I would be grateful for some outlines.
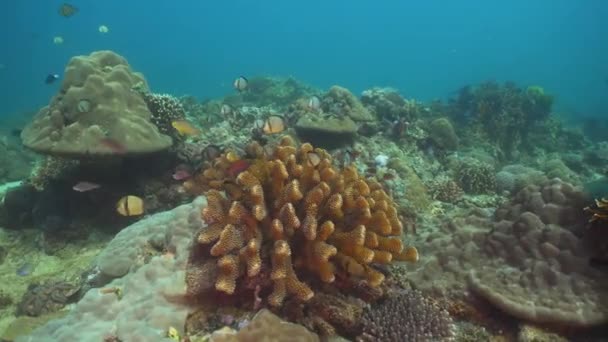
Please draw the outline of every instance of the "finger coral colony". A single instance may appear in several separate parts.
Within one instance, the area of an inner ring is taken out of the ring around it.
[[[315,278],[326,283],[333,283],[337,277],[352,277],[365,280],[372,286],[377,287],[384,281],[384,275],[373,267],[374,264],[388,264],[394,261],[416,261],[419,255],[414,247],[404,247],[400,236],[404,230],[395,205],[378,182],[363,179],[351,165],[341,170],[334,167],[330,155],[325,151],[304,143],[299,148],[291,138],[285,136],[271,153],[258,144],[249,145],[251,167],[232,178],[226,171],[237,157],[230,153],[220,156],[214,166],[206,170],[194,181],[186,184],[186,188],[197,189],[196,180],[211,189],[206,192],[208,203],[201,216],[208,225],[199,234],[191,263],[196,264],[201,255],[217,259],[215,289],[226,294],[236,293],[241,277],[253,278],[267,275],[261,271],[268,268],[272,286],[267,298],[271,306],[281,306],[287,296],[293,296],[302,301],[310,300],[315,293],[304,279]],[[189,287],[197,290],[200,273],[193,269],[188,276]],[[220,190],[227,190],[225,197]]]

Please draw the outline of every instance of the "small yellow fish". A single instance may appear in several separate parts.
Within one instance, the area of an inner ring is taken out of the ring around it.
[[[177,121],[172,121],[172,127],[181,135],[196,135],[200,134],[200,131],[190,123],[188,121],[182,120],[175,120]]]
[[[139,197],[131,195],[122,197],[116,204],[116,209],[119,214],[123,216],[133,216],[142,215],[144,212],[144,204],[143,200]]]
[[[176,341],[180,341],[180,337],[179,333],[176,328],[172,327],[169,327],[166,333],[166,337],[167,337],[172,340]]]
[[[276,134],[282,132],[287,128],[284,119],[281,117],[276,115],[272,115],[267,118],[262,127],[262,131],[266,134]]]
[[[109,32],[109,28],[105,25],[101,25],[98,27],[98,31],[101,33],[107,33]]]
[[[64,43],[64,38],[60,36],[57,36],[53,37],[53,43],[56,45],[60,45]]]

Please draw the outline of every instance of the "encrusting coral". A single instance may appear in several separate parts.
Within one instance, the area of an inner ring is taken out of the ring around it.
[[[434,302],[417,291],[409,290],[402,290],[391,295],[380,305],[367,309],[364,313],[362,319],[362,334],[355,340],[360,342],[371,341],[449,341],[454,340],[454,324],[448,312],[440,307]]]
[[[303,302],[311,299],[314,294],[310,284],[302,280],[309,275],[331,284],[337,277],[363,279],[376,288],[384,281],[384,275],[374,268],[372,264],[387,264],[394,260],[416,261],[419,255],[414,247],[404,247],[400,238],[403,228],[393,201],[376,181],[367,181],[359,175],[354,167],[348,166],[341,170],[333,168],[331,156],[325,151],[306,143],[298,147],[290,137],[283,137],[277,147],[273,149],[254,144],[248,148],[249,160],[239,158],[232,151],[220,156],[213,167],[206,170],[192,181],[184,184],[187,190],[197,192],[207,190],[208,206],[202,211],[202,218],[209,224],[197,235],[198,246],[193,247],[187,281],[190,292],[194,295],[202,288],[199,283],[209,281],[201,278],[197,263],[201,257],[216,260],[214,286],[217,291],[232,295],[243,282],[238,280],[245,277],[246,281],[269,273],[272,286],[267,298],[269,305],[276,307],[281,306],[289,295]],[[237,175],[233,165],[248,166]],[[226,191],[225,197],[219,190]]]

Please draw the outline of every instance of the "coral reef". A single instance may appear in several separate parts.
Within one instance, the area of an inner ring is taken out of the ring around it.
[[[455,178],[460,186],[466,193],[475,194],[490,193],[495,191],[496,187],[496,177],[494,168],[491,165],[485,164],[473,159],[463,159],[458,165],[455,171]]]
[[[311,87],[302,83],[291,77],[285,78],[280,78],[259,76],[250,78],[248,84],[248,91],[242,94],[242,100],[246,103],[250,103],[256,106],[266,106],[271,105],[279,107],[286,107],[300,98],[307,97],[314,93],[314,89]],[[230,98],[226,102],[231,103]]]
[[[22,342],[51,340],[58,341],[102,341],[109,336],[113,336],[116,341],[161,341],[171,326],[182,336],[187,317],[192,308],[184,304],[185,274],[189,248],[193,234],[204,225],[200,217],[200,212],[206,203],[204,198],[199,198],[191,204],[181,206],[170,211],[152,215],[122,230],[110,243],[99,256],[95,263],[97,271],[91,281],[105,285],[102,289],[97,288],[89,290],[79,302],[64,317],[53,320],[35,330],[30,336],[18,337],[16,341]],[[152,244],[160,248],[150,257],[148,246]]]
[[[514,194],[529,185],[536,184],[542,184],[548,180],[547,176],[542,172],[533,168],[519,164],[505,165],[496,175],[496,189],[499,193],[506,192]]]
[[[37,285],[30,286],[29,290],[24,295],[18,306],[17,312],[19,315],[38,316],[50,313],[59,310],[68,304],[77,300],[80,287],[79,285],[63,281],[56,281]]]
[[[505,312],[518,318],[540,323],[551,323],[566,326],[591,326],[608,321],[608,312],[603,304],[608,296],[605,273],[589,264],[591,252],[583,236],[587,219],[581,209],[587,201],[584,195],[578,188],[555,178],[542,185],[528,185],[495,211],[494,216],[480,210],[468,213],[465,217],[452,219],[438,232],[426,237],[428,251],[432,254],[423,267],[415,271],[410,270],[410,278],[417,286],[444,291],[462,288],[463,279],[468,278],[467,287]],[[442,281],[430,281],[439,277]]]
[[[485,82],[476,87],[463,87],[459,93],[458,98],[452,100],[449,111],[454,120],[461,123],[472,122],[471,126],[474,131],[495,144],[502,159],[511,159],[515,157],[520,146],[526,143],[532,126],[542,122],[550,116],[553,100],[552,96],[544,92],[543,88],[532,86],[527,89],[523,89],[511,82],[507,82],[503,85],[495,82]]]
[[[178,99],[168,94],[158,94],[152,93],[142,90],[141,94],[151,114],[150,120],[158,129],[160,133],[170,136],[175,140],[180,139],[178,132],[172,127],[171,122],[179,120],[184,120],[186,117],[186,113],[183,106]]]
[[[436,179],[431,182],[430,187],[430,192],[432,197],[437,200],[444,202],[451,203],[455,203],[461,198],[464,193],[461,187],[453,180],[449,178],[444,178],[442,179]]]
[[[105,155],[114,153],[102,140],[109,139],[131,153],[144,153],[162,150],[171,146],[172,138],[160,133],[152,121],[150,112],[141,96],[131,89],[137,86],[147,88],[142,75],[132,71],[126,60],[112,51],[97,51],[88,56],[73,57],[66,67],[63,81],[59,93],[51,99],[49,105],[41,109],[30,124],[23,129],[21,136],[25,146],[39,152],[48,154],[81,158],[91,155]]]
[[[0,135],[0,184],[15,181],[19,181],[27,178],[36,160],[34,153],[23,148],[21,144],[12,139],[7,136]]]
[[[283,341],[306,342],[313,342],[320,341],[319,337],[305,328],[299,325],[283,321],[267,309],[261,309],[246,326],[237,332],[231,329],[222,329],[211,334],[210,339],[211,342],[231,342],[254,341]]]
[[[300,116],[295,126],[296,131],[299,137],[306,141],[310,141],[320,146],[329,147],[336,147],[347,144],[352,142],[358,130],[358,126],[353,120],[348,117],[324,117],[310,113],[305,115]]]
[[[414,100],[404,99],[397,90],[390,88],[373,88],[363,91],[361,98],[361,102],[381,120],[386,120],[390,122],[393,122],[401,120],[412,122],[416,120],[421,110]]]
[[[334,289],[333,293],[327,293],[319,292],[306,303],[301,303],[296,300],[288,299],[282,309],[281,314],[287,319],[300,324],[313,331],[317,331],[320,335],[325,337],[334,336],[354,336],[358,333],[360,320],[365,304],[363,300],[345,295],[339,292],[349,292],[344,289],[337,291]],[[366,287],[367,290],[372,290],[372,292],[379,292],[378,297],[374,296],[364,300],[372,303],[383,296],[383,290],[376,288]]]
[[[428,129],[430,138],[434,143],[437,146],[442,149],[449,151],[453,151],[457,149],[459,141],[458,137],[449,119],[445,118],[439,118],[430,122]]]
[[[314,296],[314,283],[306,283],[305,277],[311,275],[325,283],[332,283],[339,277],[363,279],[374,287],[383,283],[384,275],[373,267],[374,264],[386,264],[396,260],[415,261],[419,257],[414,247],[404,247],[401,241],[402,226],[391,198],[382,190],[379,184],[361,178],[352,166],[341,170],[334,168],[330,156],[323,150],[304,143],[298,149],[291,138],[283,137],[277,147],[271,150],[254,144],[248,149],[252,160],[246,162],[248,167],[237,174],[229,172],[231,166],[244,161],[231,152],[221,156],[212,168],[206,170],[197,178],[200,185],[190,183],[186,188],[203,191],[207,188],[208,205],[203,211],[202,216],[209,226],[202,229],[197,238],[198,244],[192,251],[187,282],[193,295],[209,287],[200,285],[203,268],[208,272],[210,266],[203,260],[215,260],[215,290],[229,295],[237,293],[245,280],[265,275],[264,269],[269,269],[272,289],[263,289],[271,306],[281,306],[286,298],[293,296],[301,301],[308,301]],[[218,190],[226,190],[225,198]]]
[[[339,117],[348,117],[356,122],[374,121],[375,119],[372,113],[366,109],[356,96],[353,95],[348,89],[338,86],[332,86],[322,100],[321,105],[323,112],[332,114]]]
[[[356,341],[384,341],[388,342],[411,341],[449,341],[454,339],[454,325],[450,316],[447,311],[441,308],[434,302],[417,291],[411,290],[401,290],[390,295],[381,303],[366,310],[363,314],[362,321],[363,331]]]

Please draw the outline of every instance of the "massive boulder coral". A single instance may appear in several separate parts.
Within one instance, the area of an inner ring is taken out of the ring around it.
[[[112,51],[97,51],[87,56],[77,56],[72,58],[65,69],[64,78],[59,93],[51,99],[50,103],[39,111],[30,124],[24,128],[21,136],[25,146],[39,152],[48,154],[73,157],[110,154],[114,152],[104,141],[111,141],[131,153],[144,153],[162,150],[172,146],[172,141],[170,137],[160,133],[158,129],[151,121],[151,114],[140,94],[132,89],[137,88],[147,88],[146,81],[142,75],[133,71],[125,59]]]
[[[585,226],[588,219],[582,209],[587,201],[580,189],[558,179],[554,179],[541,185],[530,185],[524,188],[508,202],[497,209],[493,217],[481,215],[468,215],[463,219],[454,219],[444,226],[443,230],[425,238],[430,256],[419,270],[408,273],[412,282],[421,287],[430,287],[447,292],[461,288],[464,283],[476,294],[484,298],[510,315],[533,322],[585,327],[608,322],[608,276],[602,269],[593,267],[589,262],[594,253],[585,237]]]
[[[349,117],[356,122],[374,121],[375,119],[374,115],[366,108],[362,104],[357,97],[352,94],[348,89],[338,86],[332,86],[323,98],[321,106],[324,112],[331,113],[340,117]]]
[[[169,211],[152,215],[122,230],[110,243],[95,263],[95,269],[100,273],[92,273],[87,281],[90,285],[103,284],[107,281],[112,280],[103,288],[91,288],[62,318],[54,319],[38,328],[28,336],[21,336],[15,340],[22,342],[45,341],[161,341],[166,340],[167,330],[173,326],[182,336],[186,333],[186,320],[193,309],[182,300],[185,294],[185,272],[192,236],[203,224],[199,213],[206,204],[205,198],[199,197],[193,203],[181,206]]]
[[[313,296],[314,281],[305,282],[310,279],[330,284],[339,278],[366,280],[371,286],[380,286],[385,276],[373,267],[374,264],[387,264],[395,260],[415,261],[419,257],[415,247],[404,247],[400,237],[403,228],[392,200],[378,183],[363,179],[352,165],[340,170],[333,167],[330,155],[325,151],[306,143],[298,147],[291,138],[285,136],[274,150],[254,144],[248,148],[249,159],[242,159],[230,151],[218,158],[214,166],[192,181],[185,184],[186,188],[194,192],[207,189],[208,206],[202,211],[202,216],[209,226],[202,229],[197,237],[198,245],[193,248],[187,280],[191,294],[196,295],[208,289],[208,274],[216,274],[213,286],[217,291],[230,295],[237,293],[257,278],[259,283],[269,280],[267,288],[261,290],[271,306],[280,307],[287,297],[294,297],[301,301],[309,301]],[[236,175],[233,165],[248,165],[248,169]],[[204,260],[213,260],[213,266]]]
[[[605,304],[608,299],[608,279],[605,273],[589,265],[590,251],[582,236],[586,220],[582,211],[585,200],[582,193],[569,184],[555,180],[541,187],[531,186],[521,191],[508,207],[499,208],[496,213],[497,222],[482,246],[485,255],[494,262],[475,269],[469,276],[469,284],[474,291],[505,311],[519,317],[537,322],[549,322],[580,326],[593,325],[608,321],[608,309]]]

